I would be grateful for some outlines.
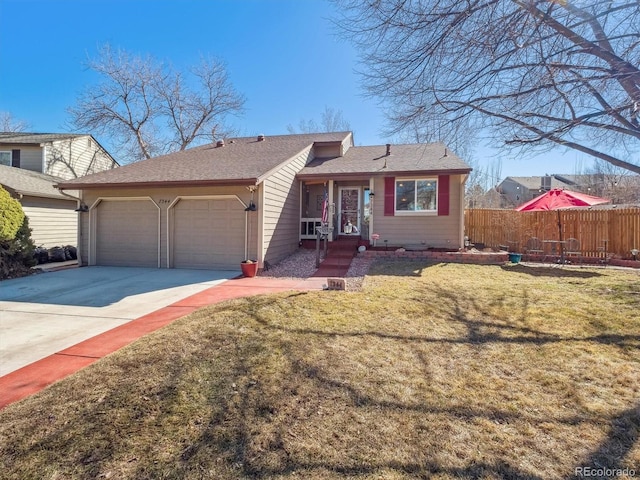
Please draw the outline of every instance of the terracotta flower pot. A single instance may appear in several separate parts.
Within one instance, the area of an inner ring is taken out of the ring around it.
[[[244,277],[255,277],[257,273],[258,267],[258,263],[254,261],[244,261],[242,262],[241,263],[241,269]]]

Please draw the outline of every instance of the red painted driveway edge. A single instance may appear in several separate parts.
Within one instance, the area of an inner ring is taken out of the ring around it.
[[[170,323],[202,307],[230,299],[275,292],[321,290],[324,284],[319,279],[299,280],[255,277],[251,278],[239,277],[219,284],[158,310],[85,340],[75,345],[0,377],[0,409],[29,396],[93,363],[101,358]]]

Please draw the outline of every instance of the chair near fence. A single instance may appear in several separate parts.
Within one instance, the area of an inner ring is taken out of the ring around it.
[[[566,240],[565,251],[565,258],[569,259],[569,258],[573,257],[577,258],[581,263],[582,254],[580,246],[580,241],[575,238],[570,238]]]
[[[608,240],[602,240],[602,245],[597,247],[596,251],[597,249],[600,264],[604,265],[606,267],[609,263],[610,259],[615,255],[611,252],[609,252],[608,245]]]
[[[543,255],[544,253],[543,246],[540,240],[536,237],[532,237],[527,240],[526,246],[526,253],[530,255]]]

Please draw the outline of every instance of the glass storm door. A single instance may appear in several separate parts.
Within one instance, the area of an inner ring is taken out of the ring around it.
[[[339,188],[339,214],[340,234],[347,235],[360,235],[360,188],[345,187]]]

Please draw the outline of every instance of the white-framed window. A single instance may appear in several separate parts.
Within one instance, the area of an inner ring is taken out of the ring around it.
[[[0,151],[0,165],[4,165],[11,166],[12,164],[12,152],[10,151]]]
[[[396,213],[411,212],[437,213],[437,178],[423,178],[421,179],[395,179],[395,209]]]

